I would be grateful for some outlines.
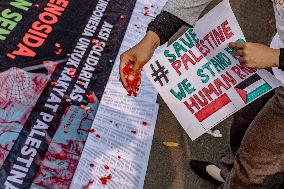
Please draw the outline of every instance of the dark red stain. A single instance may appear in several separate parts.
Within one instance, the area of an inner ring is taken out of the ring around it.
[[[96,138],[100,138],[102,137],[98,134],[97,133]]]
[[[127,17],[125,15],[121,15],[120,18],[122,20],[123,20]]]
[[[92,163],[90,163],[89,166],[93,168],[95,165]]]
[[[93,121],[93,119],[88,117],[90,116],[89,112],[92,110],[88,110],[84,112],[83,117],[80,122],[79,127],[77,130],[77,133],[81,135],[83,135],[83,132],[90,133],[92,133],[96,131],[93,129],[86,129],[82,128],[83,122],[89,121]]]
[[[94,133],[95,131],[95,129],[89,129],[88,132],[90,133]]]
[[[149,13],[149,8],[145,6],[144,9],[143,13],[146,17]]]
[[[108,165],[104,165],[104,169],[107,170],[109,170],[110,169]]]
[[[142,124],[145,126],[147,126],[149,124],[145,121],[144,120]]]
[[[64,130],[64,133],[67,134],[69,132],[66,130]]]
[[[52,150],[48,151],[43,161],[34,181],[35,184],[44,188],[51,188],[50,184],[60,186],[60,189],[68,189],[71,183],[72,179],[77,167],[84,145],[84,141],[73,140],[68,140],[67,144],[59,143],[55,143],[50,145],[56,145],[56,150]],[[50,166],[50,162],[57,162],[57,166]],[[64,164],[60,164],[60,162],[64,162]]]
[[[118,156],[118,159],[121,159],[121,156]]]
[[[82,133],[79,131],[83,131],[89,133],[94,133],[95,131],[95,129],[87,129],[79,128],[78,130],[77,128],[77,133],[80,134]]]
[[[137,134],[137,131],[136,130],[132,130],[131,133],[136,134]]]
[[[103,185],[107,185],[107,182],[112,179],[112,175],[110,173],[109,175],[105,177],[101,177],[100,180],[102,184]]]

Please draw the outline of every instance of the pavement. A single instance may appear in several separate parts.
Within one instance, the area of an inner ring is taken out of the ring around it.
[[[229,151],[229,131],[232,118],[229,118],[213,129],[219,129],[224,136],[221,138],[214,138],[213,136],[206,134],[192,142],[160,96],[158,100],[160,107],[159,113],[154,137],[145,184],[144,189],[215,189],[218,187],[213,184],[203,180],[196,176],[189,167],[189,159],[196,159],[210,161],[215,163],[224,155]],[[276,32],[273,8],[269,0],[231,0],[230,2],[242,29],[246,37],[247,41],[261,43],[268,45]],[[164,141],[178,142],[179,147],[175,148],[169,148],[162,145]],[[205,13],[212,8],[219,2],[214,0],[206,9],[204,12]]]

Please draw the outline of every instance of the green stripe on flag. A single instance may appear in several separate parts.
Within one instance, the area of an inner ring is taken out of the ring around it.
[[[272,91],[272,87],[267,83],[264,84],[251,92],[247,95],[247,104],[253,101],[262,95],[270,91],[271,89]]]

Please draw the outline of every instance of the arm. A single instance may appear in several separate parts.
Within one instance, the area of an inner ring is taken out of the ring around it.
[[[197,21],[202,12],[206,7],[212,0],[169,0],[166,4],[161,13],[155,19],[155,20],[150,23],[148,27],[148,30],[155,32],[159,37],[162,44],[166,43],[183,25],[187,25],[194,26],[196,21]]]
[[[194,26],[196,22],[200,16],[202,12],[206,7],[212,0],[169,0],[166,4],[163,10],[168,12],[176,16],[185,22],[192,26]]]
[[[139,88],[141,82],[140,80],[141,70],[146,63],[150,60],[154,53],[157,47],[167,42],[182,26],[188,24],[193,26],[204,9],[212,0],[169,0],[165,6],[162,12],[149,24],[147,32],[144,38],[136,45],[121,55],[120,60],[120,75],[121,81],[125,89],[128,91],[129,95],[136,95]],[[129,73],[129,68],[131,69],[131,73]]]
[[[278,49],[273,49],[265,45],[256,43],[248,43],[250,42],[242,43],[237,43],[233,42],[229,44],[229,47],[238,49],[234,52],[234,55],[239,57],[239,62],[249,68],[257,68],[261,69],[266,68],[278,67],[283,70],[283,66],[281,66],[283,60],[284,52],[280,52],[282,51]]]

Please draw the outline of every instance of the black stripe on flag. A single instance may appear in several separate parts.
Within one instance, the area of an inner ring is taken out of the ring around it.
[[[235,88],[242,89],[244,89],[256,82],[262,79],[258,74],[255,74],[251,76],[247,79],[236,86]]]

